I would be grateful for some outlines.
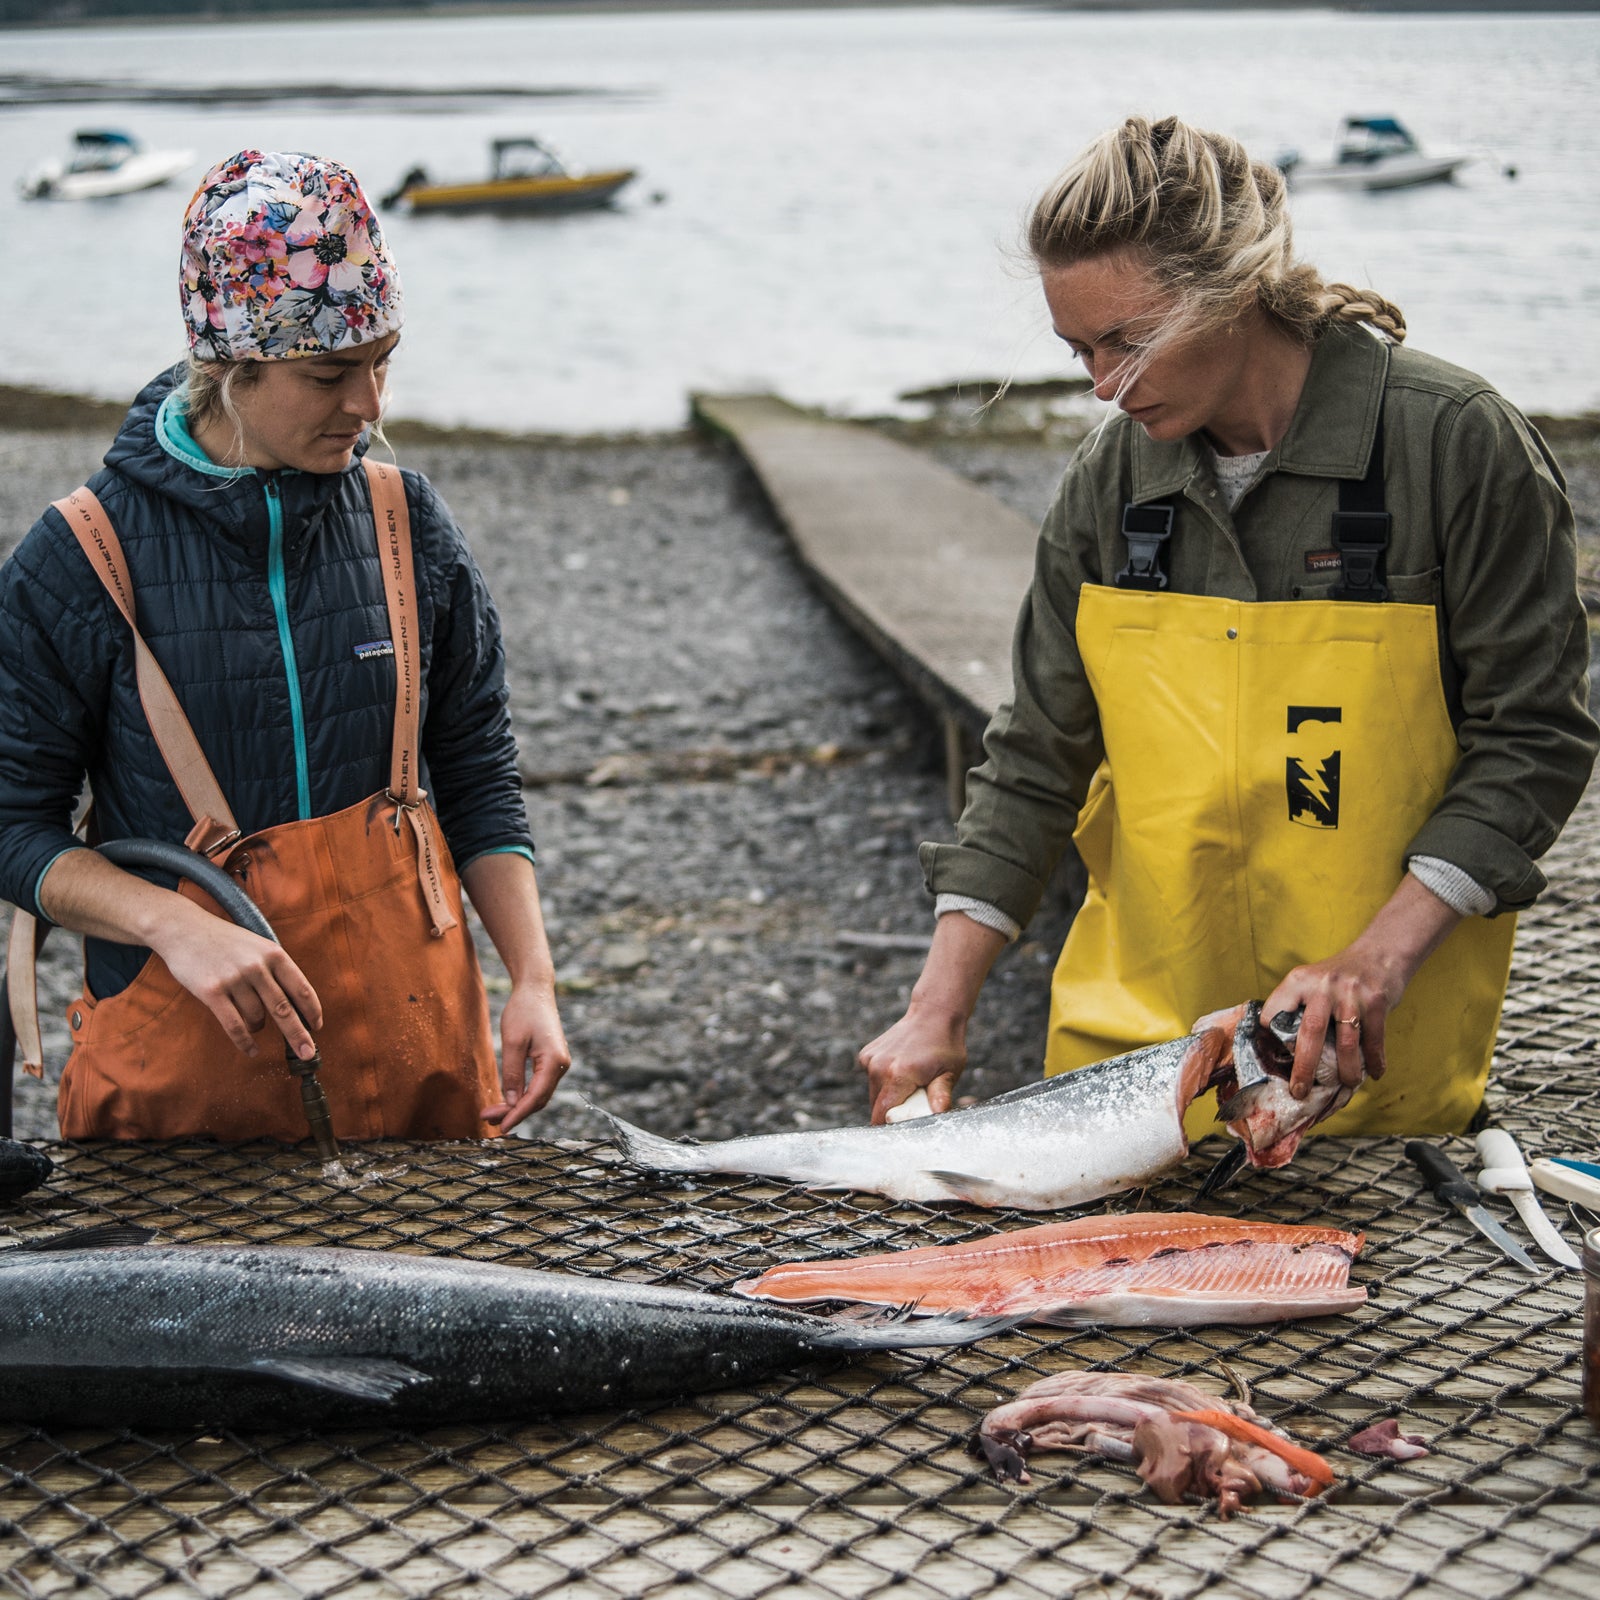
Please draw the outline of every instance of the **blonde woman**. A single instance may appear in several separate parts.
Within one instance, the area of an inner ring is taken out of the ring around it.
[[[938,915],[933,947],[904,1017],[862,1051],[877,1121],[921,1085],[941,1111],[965,1063],[967,1026],[992,960],[1029,919],[1069,837],[1088,865],[1089,888],[1056,967],[1045,1069],[1050,1074],[1182,1033],[1202,1013],[1265,996],[1267,1015],[1304,1006],[1291,1088],[1303,1097],[1330,1027],[1343,1082],[1363,1085],[1326,1132],[1456,1132],[1480,1106],[1506,983],[1515,916],[1544,886],[1537,864],[1586,786],[1598,742],[1585,702],[1587,630],[1575,589],[1574,525],[1558,466],[1528,421],[1479,377],[1404,347],[1404,316],[1382,296],[1329,283],[1294,256],[1282,176],[1223,135],[1134,117],[1094,142],[1053,184],[1032,213],[1028,238],[1055,331],[1120,413],[1081,446],[1045,521],[1014,644],[1014,694],[991,721],[954,844],[925,845],[921,856]]]

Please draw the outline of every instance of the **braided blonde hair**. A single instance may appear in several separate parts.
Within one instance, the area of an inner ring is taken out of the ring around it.
[[[1253,304],[1300,343],[1310,345],[1335,323],[1364,323],[1394,343],[1403,342],[1407,324],[1398,306],[1372,291],[1323,282],[1315,268],[1294,258],[1284,176],[1275,166],[1251,160],[1241,144],[1230,137],[1194,128],[1178,119],[1131,117],[1093,142],[1057,177],[1033,209],[1026,231],[1026,247],[1040,270],[1064,267],[1117,250],[1133,250],[1175,303],[1174,312],[1142,345],[1143,362],[1176,338],[1225,326]]]

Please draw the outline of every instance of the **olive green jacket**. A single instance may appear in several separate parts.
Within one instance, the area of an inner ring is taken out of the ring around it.
[[[921,858],[929,889],[989,901],[1023,925],[1032,916],[1104,753],[1097,712],[1076,645],[1075,620],[1080,585],[1110,583],[1128,558],[1120,523],[1125,502],[1170,499],[1177,509],[1167,555],[1171,588],[1178,592],[1262,602],[1330,598],[1341,580],[1331,530],[1340,480],[1364,477],[1382,401],[1385,498],[1393,519],[1387,564],[1390,599],[1436,606],[1444,687],[1462,753],[1442,801],[1405,852],[1452,862],[1495,895],[1497,912],[1529,905],[1545,885],[1535,860],[1551,845],[1585,788],[1600,740],[1586,708],[1588,644],[1585,616],[1575,588],[1575,526],[1559,468],[1533,427],[1482,379],[1418,352],[1386,345],[1360,328],[1337,327],[1320,339],[1290,428],[1231,517],[1215,481],[1209,452],[1199,435],[1160,444],[1122,414],[1092,435],[1076,453],[1041,531],[1033,580],[1021,610],[1013,650],[1014,691],[985,731],[985,761],[970,774],[956,844],[923,844]]]

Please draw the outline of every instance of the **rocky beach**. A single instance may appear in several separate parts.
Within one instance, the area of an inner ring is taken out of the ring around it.
[[[732,449],[685,434],[612,441],[504,440],[395,426],[401,461],[426,473],[453,509],[483,567],[505,623],[513,715],[574,1066],[551,1106],[525,1129],[535,1138],[590,1137],[602,1129],[589,1100],[660,1132],[713,1137],[862,1120],[866,1099],[855,1051],[900,1014],[933,922],[914,853],[918,840],[950,836],[939,738],[925,710],[812,590],[754,480]],[[1034,924],[1003,955],[974,1020],[964,1093],[984,1098],[1036,1076],[1043,1053],[1049,973],[1072,912],[1075,874],[1064,867]],[[0,408],[0,554],[7,553],[45,504],[94,472],[114,426],[113,407],[78,408],[12,391]],[[1057,432],[1006,431],[1004,416],[990,413],[984,429],[933,427],[913,440],[1035,520],[1048,504],[1071,447]],[[57,932],[40,962],[48,1081],[19,1080],[15,1127],[24,1138],[54,1135],[53,1076],[67,1052],[63,1014],[79,984],[78,941]],[[1586,599],[1600,607],[1600,442],[1591,418],[1545,425],[1567,474],[1578,518]],[[504,998],[506,976],[478,930],[492,1001]]]

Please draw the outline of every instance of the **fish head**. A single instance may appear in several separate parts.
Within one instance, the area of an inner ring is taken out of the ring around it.
[[[1278,1168],[1291,1161],[1305,1132],[1344,1106],[1355,1090],[1340,1081],[1336,1053],[1331,1040],[1325,1042],[1315,1068],[1312,1088],[1304,1100],[1295,1099],[1289,1088],[1299,1017],[1280,1014],[1269,1022],[1258,1022],[1251,1038],[1265,1080],[1243,1088],[1230,1066],[1215,1079],[1220,1118],[1234,1136],[1243,1142],[1249,1164],[1261,1168]],[[1245,1006],[1203,1017],[1194,1027],[1227,1027],[1230,1037],[1245,1015]]]

